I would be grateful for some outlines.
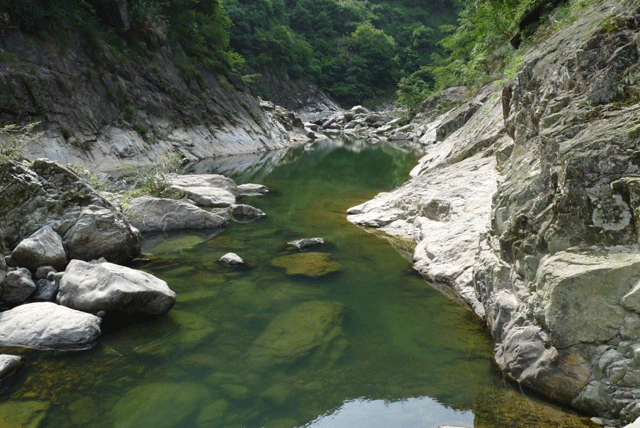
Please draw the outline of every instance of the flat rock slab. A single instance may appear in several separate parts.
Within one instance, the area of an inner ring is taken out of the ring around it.
[[[97,313],[101,311],[112,311],[130,314],[159,315],[167,313],[175,303],[176,295],[168,286],[166,282],[144,272],[106,262],[102,263],[89,263],[78,260],[72,260],[67,267],[61,280],[57,300],[61,305],[91,313]]]
[[[69,350],[87,349],[93,346],[100,333],[101,318],[90,314],[48,302],[41,302],[22,305],[10,310],[0,313],[0,346],[15,346],[46,349]]]
[[[203,174],[201,175],[179,175],[173,176],[168,179],[172,189],[186,194],[188,198],[192,200],[201,206],[208,207],[219,207],[224,208],[236,203],[237,187],[234,181],[221,175],[213,174]]]
[[[296,254],[286,255],[275,258],[270,262],[274,266],[284,268],[288,275],[302,275],[310,277],[321,277],[341,270],[340,264],[331,260],[331,255],[326,253],[312,252]]]
[[[126,207],[124,211],[131,224],[142,232],[163,232],[172,230],[197,229],[215,229],[224,227],[228,224],[225,219],[215,214],[200,208],[186,201],[146,196],[131,201]]]
[[[335,336],[330,333],[337,328],[341,328],[346,309],[341,303],[329,301],[309,301],[301,304],[277,316],[255,341],[249,353],[250,364],[257,367],[265,367],[290,364],[309,354]]]
[[[612,338],[618,334],[624,318],[627,313],[622,305],[633,301],[635,286],[640,278],[640,253],[634,250],[624,251],[616,251],[599,249],[574,251],[570,249],[547,257],[543,259],[538,270],[535,283],[536,301],[534,312],[549,330],[556,346],[565,347],[582,342],[603,342]]]
[[[287,242],[287,244],[295,247],[300,250],[304,250],[325,244],[325,240],[319,236],[314,238],[308,238],[291,241]]]
[[[178,426],[190,416],[194,416],[203,406],[211,401],[211,396],[207,387],[199,384],[183,382],[184,383],[153,383],[137,387],[126,393],[114,407],[111,413],[115,428],[137,428],[143,426],[158,428],[170,428]]]

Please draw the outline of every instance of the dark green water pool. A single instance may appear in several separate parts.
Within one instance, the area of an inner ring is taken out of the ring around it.
[[[410,262],[399,254],[388,241],[346,222],[346,209],[405,181],[418,156],[411,151],[346,142],[326,142],[268,155],[227,158],[196,166],[196,171],[225,173],[241,183],[255,182],[267,185],[271,193],[245,201],[267,212],[266,220],[231,225],[220,234],[184,233],[148,237],[144,250],[154,260],[142,268],[166,280],[179,297],[169,316],[122,326],[108,325],[98,347],[79,354],[28,354],[27,368],[0,404],[0,415],[16,413],[14,427],[167,428],[267,427],[436,428],[445,425],[464,427],[591,427],[589,420],[535,400],[507,384],[492,363],[492,345],[480,321],[467,310],[438,292],[412,271]],[[275,259],[300,254],[285,245],[288,240],[322,236],[328,243],[313,250],[334,272],[318,277],[287,273]],[[249,263],[245,268],[224,267],[216,261],[227,252],[236,252]]]

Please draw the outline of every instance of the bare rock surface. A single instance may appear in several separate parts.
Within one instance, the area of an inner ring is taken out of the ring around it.
[[[70,350],[86,349],[94,345],[96,340],[100,334],[100,318],[90,314],[48,302],[25,304],[4,312],[0,313],[0,345],[47,349]]]
[[[6,244],[12,248],[44,226],[49,226],[61,237],[68,250],[68,258],[90,259],[104,256],[112,262],[123,262],[138,255],[140,250],[140,237],[113,205],[103,198],[72,171],[56,162],[41,159],[33,162],[31,169],[16,163],[7,162],[0,165],[0,186],[3,190],[0,200],[0,226],[3,230]]]
[[[89,263],[78,260],[71,260],[61,279],[57,300],[61,305],[91,313],[97,313],[101,311],[131,314],[160,315],[167,313],[175,303],[176,295],[168,286],[166,282],[144,272],[106,262],[100,263]]]
[[[51,266],[59,270],[65,268],[67,259],[62,238],[48,225],[41,228],[25,239],[20,242],[12,252],[11,256],[18,265],[25,267],[35,272],[40,266]]]
[[[218,215],[200,208],[186,201],[144,196],[133,200],[125,207],[124,212],[131,224],[143,233],[175,230],[194,229],[216,229],[225,227],[228,223],[225,219]]]
[[[32,279],[32,276],[29,270],[25,268],[20,268],[9,271],[2,286],[2,291],[1,300],[6,303],[13,306],[24,303],[36,290],[36,286]]]

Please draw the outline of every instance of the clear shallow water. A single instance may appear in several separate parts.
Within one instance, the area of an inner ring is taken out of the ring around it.
[[[231,225],[221,233],[178,233],[147,238],[145,250],[153,261],[143,268],[166,280],[179,297],[170,315],[155,320],[105,320],[105,333],[96,349],[78,354],[27,354],[27,366],[11,390],[4,394],[0,411],[26,415],[15,426],[69,427],[210,428],[220,427],[343,428],[387,427],[426,428],[448,425],[463,427],[590,427],[589,421],[526,396],[507,385],[492,363],[492,344],[480,322],[469,311],[437,292],[412,271],[410,262],[400,256],[386,241],[346,222],[345,209],[404,182],[416,160],[416,154],[387,147],[325,142],[313,148],[299,148],[286,152],[223,159],[193,166],[195,171],[225,173],[241,183],[256,182],[269,186],[270,194],[246,200],[268,213],[267,220]],[[271,263],[274,258],[298,253],[285,245],[290,239],[323,236],[329,243],[314,250],[328,255],[340,270],[318,278],[286,274],[284,269]],[[266,339],[268,344],[303,343],[300,353],[280,364],[262,364],[267,356],[256,346],[277,324],[280,332]],[[320,308],[328,305],[345,309],[318,317],[318,323],[304,321],[299,308]],[[231,250],[246,259],[248,267],[230,268],[217,264],[218,258]]]

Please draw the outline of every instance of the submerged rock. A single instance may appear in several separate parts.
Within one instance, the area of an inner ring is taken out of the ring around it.
[[[102,263],[89,263],[78,260],[72,260],[67,267],[61,280],[57,299],[58,303],[68,307],[96,314],[100,311],[111,311],[129,314],[161,315],[167,313],[175,303],[176,295],[168,286],[166,282],[144,272],[106,262]]]
[[[184,382],[180,383],[153,383],[137,387],[129,391],[116,403],[111,412],[111,416],[114,422],[114,428],[137,428],[141,426],[152,426],[156,428],[171,428],[177,426],[196,414],[205,404],[210,402],[211,396],[208,389],[203,385],[192,383]]]
[[[249,352],[248,359],[251,365],[257,367],[268,367],[291,364],[324,346],[328,346],[329,342],[336,338],[336,331],[341,331],[341,327],[346,310],[345,306],[338,302],[324,301],[313,301],[303,303],[277,316],[254,342]]]
[[[342,270],[340,264],[331,260],[331,255],[326,253],[312,252],[305,252],[277,257],[270,262],[274,266],[284,268],[288,275],[300,275],[317,278]]]
[[[0,313],[0,346],[14,346],[49,349],[66,350],[86,349],[92,347],[100,334],[100,327],[101,319],[96,316],[48,302],[25,304],[4,312]]]
[[[205,210],[185,201],[145,196],[131,201],[126,207],[124,211],[131,224],[142,232],[162,232],[174,230],[191,229],[213,229],[222,228],[227,225],[227,221],[223,218],[215,214]]]
[[[43,401],[7,401],[0,404],[0,426],[8,428],[38,428],[46,416],[51,404]]]

